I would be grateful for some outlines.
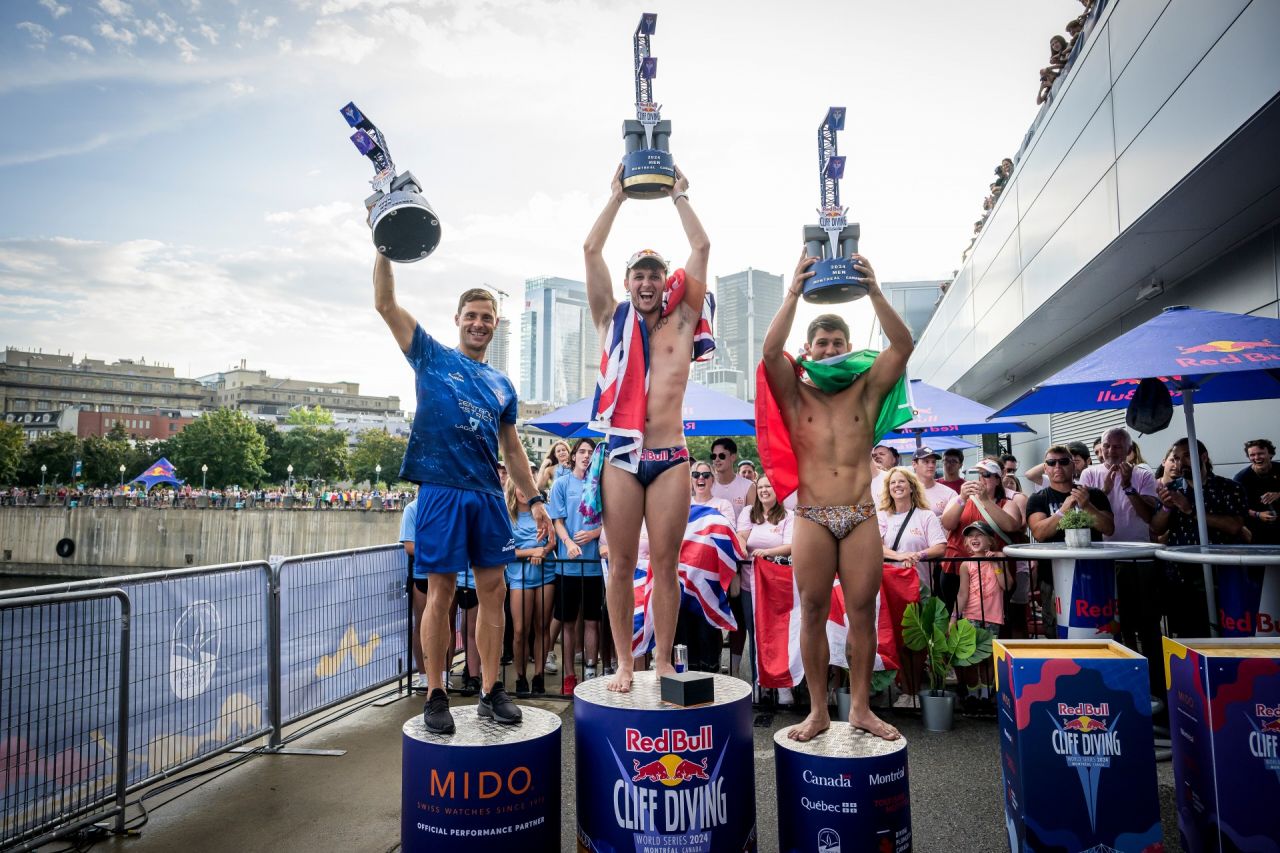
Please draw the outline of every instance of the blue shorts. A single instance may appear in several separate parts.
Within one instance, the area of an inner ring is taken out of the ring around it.
[[[513,559],[515,548],[512,527],[505,502],[498,496],[472,490],[425,484],[419,487],[415,535],[414,576],[420,577],[436,573],[455,573],[471,567],[504,567]]]

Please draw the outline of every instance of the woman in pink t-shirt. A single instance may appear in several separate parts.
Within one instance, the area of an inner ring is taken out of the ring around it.
[[[749,557],[761,556],[773,559],[790,558],[792,550],[793,513],[781,505],[767,476],[762,475],[757,478],[755,497],[751,505],[744,507],[737,519],[737,534]],[[735,583],[739,588],[737,595],[731,598],[731,603],[738,602],[734,612],[740,629],[730,635],[730,675],[737,674],[746,640],[746,632],[751,631],[752,641],[750,655],[751,680],[754,685],[757,678],[753,603],[754,575],[752,562],[743,563]],[[730,595],[734,596],[734,588],[731,584]]]

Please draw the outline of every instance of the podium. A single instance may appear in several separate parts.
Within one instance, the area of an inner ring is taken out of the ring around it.
[[[774,749],[778,802],[779,849],[784,852],[842,850],[905,853],[912,850],[912,838],[906,740],[887,741],[842,722],[832,722],[830,730],[807,742],[797,742],[787,737],[791,727],[776,732]]]
[[[457,731],[452,735],[435,735],[427,732],[420,714],[403,725],[402,800],[402,850],[406,853],[435,853],[463,849],[469,853],[556,850],[560,844],[561,784],[561,725],[558,715],[522,705],[523,723],[508,727],[477,716],[475,705],[452,709]]]
[[[1274,809],[1280,801],[1280,640],[1264,638],[1208,639],[1177,639],[1163,638],[1166,681],[1169,696],[1176,802],[1181,848],[1188,853],[1240,850],[1280,851],[1280,825]]]
[[[708,704],[686,708],[661,703],[659,680],[654,672],[637,672],[630,693],[608,692],[607,677],[580,683],[574,693],[578,851],[592,853],[653,850],[696,850],[711,853],[753,851],[757,850],[750,685],[728,676],[714,675],[715,700]]]

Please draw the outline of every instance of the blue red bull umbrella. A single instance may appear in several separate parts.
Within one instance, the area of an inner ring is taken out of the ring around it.
[[[686,389],[682,410],[685,434],[689,436],[739,436],[755,434],[754,407],[750,404],[697,383],[689,382]],[[601,434],[587,427],[591,414],[593,396],[589,396],[566,406],[530,420],[529,425],[563,438],[597,437]]]
[[[996,413],[1000,416],[1126,408],[1142,378],[1157,377],[1169,388],[1174,405],[1183,405],[1190,445],[1196,443],[1194,404],[1280,398],[1280,319],[1174,306],[1051,376]],[[1209,542],[1198,452],[1190,454],[1199,539],[1202,544]],[[1217,608],[1209,566],[1204,567],[1211,626],[1217,627]]]
[[[885,437],[892,439],[915,439],[915,446],[927,443],[936,449],[947,447],[934,437],[1020,432],[1035,432],[1029,425],[1015,419],[1004,418],[994,419],[995,410],[965,397],[913,378],[908,385],[914,413],[913,419]]]

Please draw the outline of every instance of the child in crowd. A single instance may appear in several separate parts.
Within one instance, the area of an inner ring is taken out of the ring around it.
[[[963,531],[966,550],[973,559],[964,561],[959,567],[960,585],[952,618],[953,623],[960,617],[966,618],[977,627],[989,630],[993,635],[998,634],[1004,621],[1004,594],[1010,586],[1011,575],[1002,564],[984,558],[999,557],[1000,553],[996,550],[995,533],[985,521],[977,521],[968,525]],[[976,666],[958,668],[957,673],[969,690],[964,703],[966,711],[993,710],[992,695],[994,676],[993,661],[989,658]]]

